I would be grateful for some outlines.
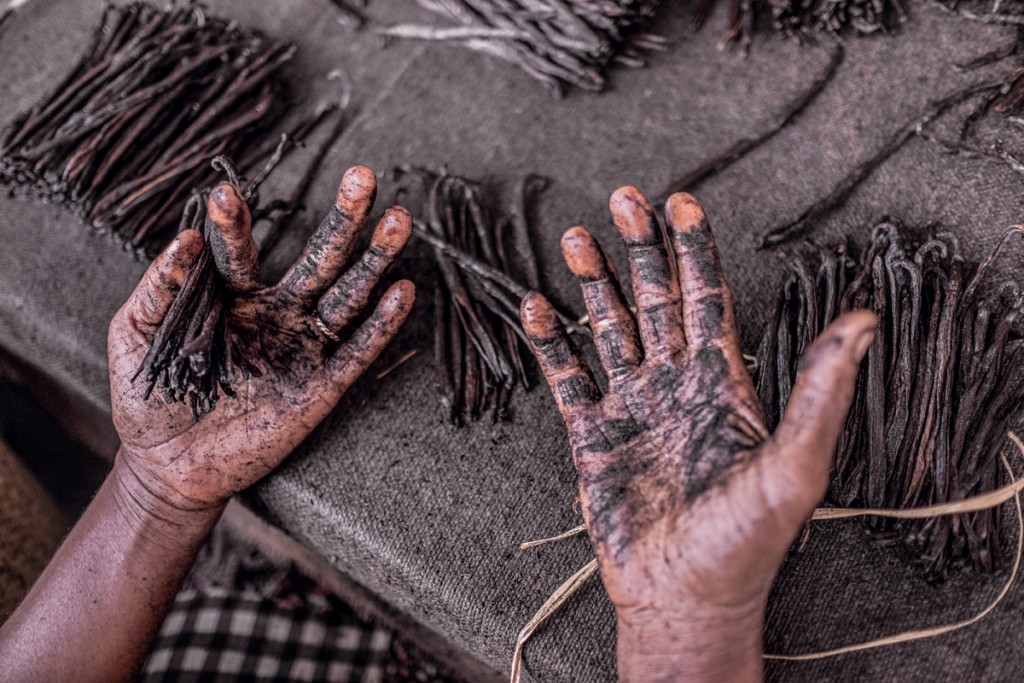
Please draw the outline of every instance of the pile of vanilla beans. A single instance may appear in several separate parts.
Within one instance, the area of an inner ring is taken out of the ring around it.
[[[416,0],[419,5],[446,16],[456,26],[444,27],[405,24],[378,28],[382,34],[405,38],[448,41],[511,62],[545,85],[556,95],[561,93],[563,84],[574,85],[586,90],[599,91],[604,87],[606,70],[613,62],[631,66],[643,66],[645,51],[665,49],[666,40],[643,30],[659,4],[659,0]]]
[[[790,396],[798,368],[810,343],[836,316],[850,309],[872,309],[879,318],[879,328],[859,376],[855,397],[835,457],[827,500],[840,507],[910,508],[956,501],[999,487],[999,451],[1005,447],[1008,427],[1024,404],[1024,343],[1015,324],[1024,299],[1017,282],[992,283],[991,266],[1001,246],[1022,228],[1012,228],[981,266],[964,262],[954,237],[944,234],[920,243],[911,241],[895,225],[878,225],[865,252],[855,260],[846,247],[811,249],[788,259],[789,273],[758,351],[755,378],[769,428],[778,424]],[[882,541],[902,542],[922,565],[928,577],[939,580],[954,566],[967,565],[990,572],[999,559],[1000,519],[998,508],[983,511],[910,520],[869,518],[872,532]]]
[[[462,425],[466,416],[474,420],[489,414],[494,421],[507,419],[510,396],[517,383],[528,390],[529,378],[523,360],[529,353],[519,319],[519,302],[529,289],[540,288],[539,269],[530,234],[528,218],[532,197],[546,186],[546,180],[530,174],[521,179],[517,188],[517,205],[510,215],[496,216],[482,204],[480,187],[469,180],[443,172],[403,169],[403,173],[415,172],[424,182],[426,222],[414,222],[414,235],[431,246],[441,279],[434,293],[434,351],[437,382],[445,415],[452,424]]]
[[[202,6],[190,0],[179,1],[161,10],[143,2],[107,7],[80,62],[43,102],[18,118],[6,132],[0,145],[0,182],[19,195],[53,202],[73,210],[98,232],[113,234],[126,248],[148,256],[160,250],[173,236],[183,203],[193,188],[209,186],[214,176],[209,162],[219,154],[240,158],[245,167],[254,155],[240,156],[280,114],[283,86],[278,70],[293,55],[295,47],[240,28],[236,23],[208,15]]]

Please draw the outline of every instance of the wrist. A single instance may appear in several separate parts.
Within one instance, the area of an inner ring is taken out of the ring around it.
[[[198,535],[203,536],[210,531],[224,510],[226,503],[208,504],[193,500],[181,494],[126,454],[123,448],[118,452],[110,477],[118,514],[133,531],[144,533],[159,540],[173,541],[194,539]]]
[[[664,610],[649,610],[618,614],[617,655],[620,680],[626,683],[641,681],[654,683],[660,681],[761,681],[763,677],[762,645],[765,602],[724,607],[682,602]]]

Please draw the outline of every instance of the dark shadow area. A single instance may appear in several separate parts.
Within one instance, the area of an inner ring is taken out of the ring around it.
[[[32,473],[52,495],[68,521],[76,520],[89,502],[106,475],[108,465],[72,438],[40,404],[28,389],[8,380],[0,379],[0,436],[20,458]]]

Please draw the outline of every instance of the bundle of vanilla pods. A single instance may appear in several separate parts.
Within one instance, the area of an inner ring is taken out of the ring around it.
[[[455,26],[441,27],[404,24],[378,28],[381,33],[402,38],[448,41],[513,63],[532,77],[542,82],[556,95],[561,93],[563,84],[570,84],[587,90],[600,91],[605,83],[605,71],[614,62],[629,66],[643,66],[645,51],[664,49],[667,41],[644,30],[661,0],[416,0],[421,6],[446,16]]]
[[[893,223],[876,226],[869,245],[858,259],[846,247],[809,249],[788,259],[789,272],[757,354],[755,380],[770,429],[779,423],[804,355],[814,338],[837,316],[850,309],[868,308],[879,317],[879,327],[859,375],[855,397],[835,457],[827,499],[836,506],[862,508],[911,508],[958,501],[999,487],[999,452],[1005,446],[1011,421],[1024,406],[1024,342],[1015,324],[1024,299],[1016,281],[992,282],[991,267],[999,247],[980,265],[965,262],[956,239],[946,233],[918,243],[910,239]],[[995,569],[999,556],[1001,515],[998,509],[909,520],[866,518],[877,539],[905,545],[920,563],[930,579],[941,580],[953,566],[968,565],[985,572]],[[1000,245],[1024,230],[1017,226],[1006,233]]]
[[[434,297],[434,349],[437,384],[446,419],[456,426],[488,414],[496,421],[509,418],[509,402],[516,384],[528,390],[531,384],[524,360],[530,356],[519,318],[519,303],[529,290],[540,290],[539,266],[533,249],[529,218],[535,195],[547,186],[546,179],[529,173],[518,181],[514,209],[504,212],[484,200],[478,183],[442,171],[405,167],[395,172],[417,176],[423,183],[425,222],[414,221],[414,235],[432,248],[440,279]],[[572,331],[582,331],[574,316],[558,314]]]
[[[193,229],[203,233],[204,245],[154,336],[151,346],[133,379],[143,378],[147,386],[145,398],[149,398],[154,389],[162,389],[167,403],[181,402],[189,405],[194,421],[213,410],[221,393],[234,397],[233,385],[240,377],[262,375],[260,368],[248,359],[237,343],[224,315],[223,299],[209,240],[210,223],[207,218],[209,189],[193,192],[186,203],[178,224],[179,231]],[[254,204],[255,184],[243,189],[229,160],[219,158],[215,161],[242,196]]]
[[[722,43],[737,41],[744,49],[751,43],[754,33],[768,26],[784,35],[803,39],[818,31],[835,34],[852,33],[863,35],[889,31],[907,19],[906,0],[725,0],[728,4],[728,28]],[[692,14],[695,25],[701,26],[721,0],[697,0],[693,7]]]
[[[210,244],[211,225],[207,211],[210,188],[193,191],[185,203],[177,225],[178,232],[192,228],[204,234],[204,246],[154,336],[151,346],[133,379],[143,378],[147,386],[145,398],[149,398],[154,389],[162,389],[167,403],[181,402],[189,406],[195,421],[214,409],[221,395],[236,396],[233,387],[239,379],[263,374],[251,350],[233,332],[224,308],[224,290],[216,269]],[[227,157],[216,157],[211,163],[211,168],[222,173],[248,205],[253,221],[266,220],[272,224],[271,233],[282,229],[283,225],[302,206],[296,202],[274,200],[259,206],[259,187],[281,161],[286,150],[295,147],[288,135],[283,135],[261,170],[245,183],[231,162]],[[304,134],[319,121],[317,117],[300,125],[297,131]],[[317,164],[312,164],[307,174],[313,173]]]
[[[512,264],[506,247],[510,232],[515,231],[518,243],[527,245],[526,266],[532,287],[536,281],[537,266],[526,231],[525,214],[511,220],[504,217],[494,219],[481,203],[479,187],[466,179],[445,173],[427,175],[427,222],[416,227],[420,238],[428,236],[435,240],[434,255],[441,281],[435,291],[434,330],[435,369],[443,407],[450,422],[458,426],[466,416],[475,419],[489,413],[493,420],[507,419],[510,396],[516,384],[529,389],[529,380],[523,360],[525,351],[523,333],[518,321],[518,297],[506,287],[486,276],[487,272],[500,273],[511,280]],[[473,262],[486,266],[484,274],[471,267]],[[534,188],[525,187],[524,200]]]
[[[257,161],[250,147],[279,116],[284,98],[280,67],[292,57],[295,47],[240,28],[234,21],[208,15],[202,5],[190,0],[178,0],[162,9],[143,2],[107,6],[90,44],[75,68],[41,103],[19,117],[4,134],[0,148],[0,182],[16,195],[53,202],[72,210],[97,231],[114,235],[124,247],[149,256],[159,251],[172,238],[182,204],[194,188],[207,187],[213,179],[210,161],[219,154],[240,158],[243,168]]]

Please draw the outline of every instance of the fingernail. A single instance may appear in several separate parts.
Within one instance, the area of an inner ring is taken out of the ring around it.
[[[875,335],[875,330],[873,327],[862,332],[852,345],[851,350],[851,356],[855,363],[859,364],[864,357]]]

